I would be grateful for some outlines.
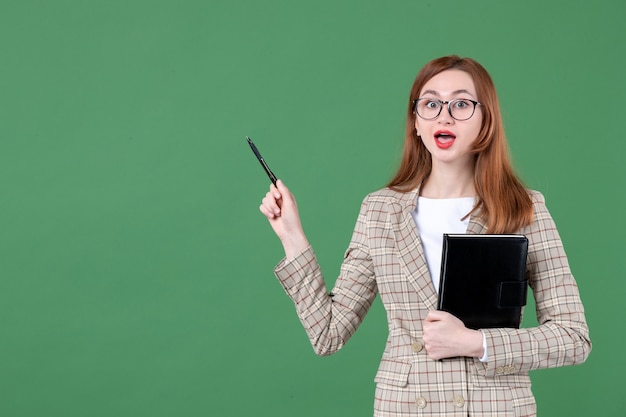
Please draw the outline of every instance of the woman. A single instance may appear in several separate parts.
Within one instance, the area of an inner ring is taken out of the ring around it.
[[[557,231],[540,193],[525,189],[511,169],[495,87],[487,71],[473,59],[449,56],[430,61],[419,73],[412,87],[408,103],[406,136],[400,169],[386,188],[368,195],[364,201],[334,289],[328,294],[317,261],[302,229],[294,197],[282,182],[272,185],[260,208],[283,244],[286,256],[276,268],[275,274],[296,306],[298,314],[317,354],[328,355],[338,351],[357,329],[379,292],[388,316],[389,336],[376,377],[375,416],[443,415],[448,416],[534,416],[536,408],[528,372],[535,369],[578,364],[585,361],[591,348],[583,307]],[[504,328],[472,330],[451,314],[436,309],[442,239],[442,233],[517,233],[525,235],[529,241],[527,273],[536,303],[538,327],[525,329]]]

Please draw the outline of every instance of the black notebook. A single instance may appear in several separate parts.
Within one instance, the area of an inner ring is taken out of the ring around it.
[[[472,329],[506,327],[519,328],[522,308],[526,303],[527,291],[526,264],[528,241],[524,235],[508,235],[444,234],[438,305],[438,309],[449,312],[464,322],[465,326]]]

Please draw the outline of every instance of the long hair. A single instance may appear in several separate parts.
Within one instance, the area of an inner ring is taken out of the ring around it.
[[[483,116],[481,128],[472,148],[475,158],[474,184],[477,195],[477,201],[470,214],[478,214],[487,224],[487,233],[513,233],[532,222],[532,202],[526,189],[514,172],[511,164],[498,100],[494,84],[488,72],[477,62],[471,59],[453,55],[436,59],[426,64],[418,74],[413,84],[407,105],[407,116],[405,140],[402,157],[399,169],[387,186],[396,191],[407,192],[421,185],[428,177],[432,169],[431,155],[417,135],[415,128],[415,114],[413,104],[424,86],[432,77],[446,70],[454,69],[464,71],[471,76],[475,85]]]

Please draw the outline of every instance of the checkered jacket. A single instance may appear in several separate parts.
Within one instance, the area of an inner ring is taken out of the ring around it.
[[[475,358],[460,357],[441,360],[430,360],[423,347],[422,324],[429,311],[436,309],[437,297],[411,211],[415,209],[419,189],[406,194],[384,189],[369,195],[364,199],[351,241],[334,287],[329,295],[313,250],[309,248],[292,260],[282,260],[275,269],[275,274],[295,305],[299,317],[317,354],[328,355],[340,350],[359,326],[378,293],[386,310],[389,330],[387,342],[376,377],[374,417],[432,416],[535,416],[536,408],[528,372],[532,370],[578,364],[585,361],[591,348],[583,306],[557,230],[540,193],[531,191],[534,208],[534,222],[519,232],[529,239],[527,273],[536,304],[538,327],[517,329],[485,329],[489,360],[484,363]],[[478,234],[486,232],[486,225],[474,215],[469,222],[467,233]]]

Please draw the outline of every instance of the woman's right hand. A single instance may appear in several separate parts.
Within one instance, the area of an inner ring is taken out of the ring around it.
[[[302,227],[295,199],[287,187],[283,184],[281,180],[277,180],[276,186],[270,184],[270,190],[263,199],[259,209],[268,219],[271,226],[283,245],[287,259],[292,259],[307,248],[309,244]]]

